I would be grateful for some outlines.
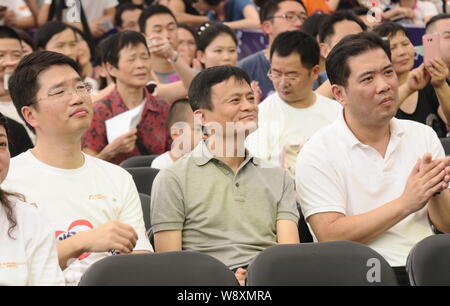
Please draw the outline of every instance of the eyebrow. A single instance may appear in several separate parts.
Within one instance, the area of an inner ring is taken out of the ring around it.
[[[294,70],[295,71],[288,71],[284,73],[287,74],[298,73],[298,72]],[[279,73],[283,73],[281,71],[275,68],[273,68],[271,70]]]
[[[47,90],[50,91],[54,89],[62,86],[66,84],[69,80],[65,80],[67,81],[63,81],[56,84],[52,86]],[[82,79],[80,77],[76,77],[72,79],[72,81],[77,82],[82,82]]]
[[[376,72],[375,70],[370,70],[372,71],[367,71],[363,73],[358,76],[358,79],[360,79],[364,77],[372,74]],[[380,70],[383,71],[391,68],[392,70],[393,66],[394,65],[391,64],[387,65]]]

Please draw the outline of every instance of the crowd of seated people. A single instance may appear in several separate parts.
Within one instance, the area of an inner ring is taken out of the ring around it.
[[[245,285],[249,266],[261,251],[278,244],[298,244],[306,241],[299,229],[307,226],[314,242],[345,240],[363,243],[383,256],[394,269],[400,284],[408,284],[405,267],[408,254],[421,239],[435,234],[450,233],[450,162],[439,139],[449,136],[450,127],[450,2],[437,0],[357,1],[339,0],[102,0],[90,1],[40,0],[0,0],[0,250],[0,285],[77,285],[88,268],[105,257],[149,252],[192,251],[214,256],[233,272],[240,285]],[[145,227],[141,199],[133,177],[121,164],[132,157],[157,155],[147,167],[160,169],[156,177],[148,180],[151,208],[151,229]],[[244,34],[256,35],[261,43],[245,58],[239,57],[247,43]],[[413,45],[412,29],[436,40],[432,47]]]

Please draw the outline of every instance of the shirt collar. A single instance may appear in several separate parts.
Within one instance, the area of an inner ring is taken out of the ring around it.
[[[192,150],[191,155],[196,165],[200,166],[204,166],[205,165],[212,160],[218,160],[210,151],[205,141],[203,140],[199,142],[199,144]],[[257,166],[259,165],[259,161],[251,155],[247,149],[245,149],[245,156],[246,156],[244,161],[241,165],[241,167],[246,164],[251,160],[253,164]]]
[[[337,125],[337,132],[342,136],[344,141],[349,147],[353,149],[356,145],[365,146],[365,144],[361,143],[359,139],[355,136],[348,126],[344,118],[344,108],[340,113],[338,118],[335,124]],[[394,117],[390,122],[390,127],[391,135],[390,139],[396,138],[400,138],[405,132],[404,127],[400,124],[400,120]]]
[[[145,102],[143,113],[147,110],[160,113],[159,112],[162,110],[158,107],[158,103],[165,103],[165,101],[159,102],[158,101],[144,86],[144,92]],[[123,104],[124,108],[127,109],[127,108],[116,86],[112,92],[111,92],[110,96],[112,101],[120,101],[119,103]]]

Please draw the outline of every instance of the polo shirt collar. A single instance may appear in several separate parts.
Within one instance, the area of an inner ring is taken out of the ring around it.
[[[206,142],[203,140],[199,142],[199,144],[192,150],[191,155],[196,165],[200,166],[204,166],[205,165],[212,160],[215,159],[217,160],[211,152],[207,146]],[[251,155],[247,149],[245,149],[245,154],[246,158],[242,164],[243,165],[247,164],[250,160],[255,166],[259,165],[259,161]]]
[[[352,150],[355,146],[359,145],[363,146],[366,144],[361,143],[358,139],[353,133],[348,126],[344,118],[344,110],[342,110],[339,115],[337,120],[335,124],[336,124],[337,132],[342,136],[344,141]],[[400,124],[400,120],[394,117],[390,122],[391,140],[399,138],[405,133],[404,127]]]

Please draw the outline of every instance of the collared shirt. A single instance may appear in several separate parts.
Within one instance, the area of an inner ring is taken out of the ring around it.
[[[152,227],[154,232],[169,230],[182,230],[182,249],[206,253],[224,262],[230,269],[245,266],[261,251],[277,243],[276,220],[290,220],[297,223],[299,216],[295,198],[294,183],[287,172],[279,168],[265,167],[265,163],[247,153],[245,159],[235,173],[226,165],[212,155],[203,141],[189,154],[185,156],[169,167],[160,171],[153,184],[152,193]]]
[[[130,157],[134,156],[152,154],[161,154],[170,149],[171,140],[167,126],[168,108],[170,107],[164,101],[158,100],[144,89],[146,98],[140,121],[137,127],[137,134],[138,140],[145,148],[147,152],[141,152],[137,145],[131,153],[117,155],[111,162],[117,164]],[[82,142],[83,148],[88,148],[97,152],[101,152],[105,148],[108,143],[107,138],[105,121],[119,114],[129,110],[116,88],[114,91],[103,99],[94,103],[94,115],[93,120],[89,129],[82,137]]]
[[[296,172],[296,185],[301,208],[306,219],[314,214],[328,212],[337,212],[349,216],[359,215],[373,210],[401,196],[404,191],[407,180],[418,159],[427,152],[431,153],[433,159],[443,158],[445,154],[441,144],[435,132],[428,126],[412,121],[393,118],[390,122],[391,135],[384,158],[373,148],[360,142],[348,127],[341,112],[338,121],[316,133],[305,145],[298,156]],[[385,257],[392,266],[404,266],[409,252],[414,245],[422,239],[433,234],[427,215],[427,206],[410,215],[369,243],[371,247]]]

